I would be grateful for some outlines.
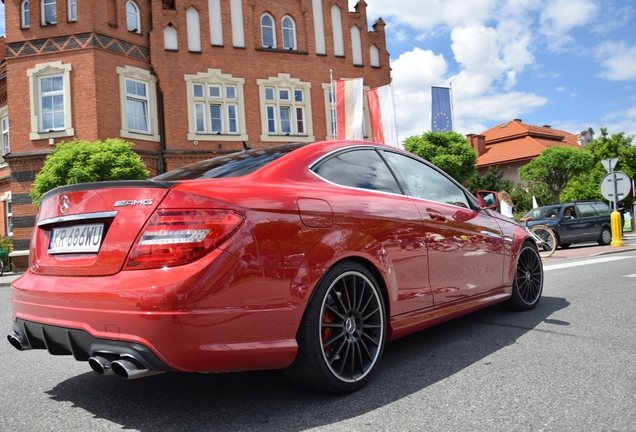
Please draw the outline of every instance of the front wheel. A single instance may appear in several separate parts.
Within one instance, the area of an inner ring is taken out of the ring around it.
[[[542,258],[546,258],[550,256],[555,252],[557,245],[557,241],[556,237],[554,233],[551,229],[546,226],[540,225],[534,225],[530,230],[535,236],[538,240],[537,245],[539,253]]]
[[[598,242],[598,244],[604,246],[604,245],[608,245],[611,243],[612,239],[612,235],[610,229],[606,227],[604,227],[601,232]]]
[[[386,319],[384,303],[381,291],[372,274],[362,265],[352,262],[342,262],[331,268],[320,281],[307,307],[297,334],[298,350],[296,361],[285,371],[289,378],[296,383],[305,387],[332,393],[350,393],[360,388],[368,382],[376,369],[384,348],[386,328]]]
[[[533,309],[538,303],[542,294],[543,282],[543,273],[542,262],[537,249],[532,243],[525,243],[519,252],[513,284],[512,297],[507,301],[508,306],[514,309],[523,311]]]

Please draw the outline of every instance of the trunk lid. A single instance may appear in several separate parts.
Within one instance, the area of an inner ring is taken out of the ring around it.
[[[176,182],[145,181],[121,181],[79,184],[66,186],[47,192],[40,201],[40,209],[31,243],[31,271],[37,274],[48,275],[73,275],[98,276],[115,274],[122,269],[131,248],[145,224],[171,188]]]

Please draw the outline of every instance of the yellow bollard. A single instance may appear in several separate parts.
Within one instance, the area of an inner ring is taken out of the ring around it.
[[[611,214],[611,227],[612,237],[611,246],[624,246],[622,239],[622,230],[620,213],[615,210]]]

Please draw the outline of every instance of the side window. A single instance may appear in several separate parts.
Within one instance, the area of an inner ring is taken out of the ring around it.
[[[345,186],[387,192],[398,194],[402,194],[401,190],[394,177],[384,162],[375,150],[371,149],[361,149],[338,154],[323,162],[314,168],[314,172],[325,179],[334,183]]]
[[[419,161],[397,153],[389,152],[382,153],[395,167],[406,183],[408,188],[407,195],[414,197],[470,208],[471,207],[463,190],[445,175],[431,167]]]
[[[577,204],[578,209],[581,215],[581,217],[590,217],[595,216],[597,215],[595,210],[594,209],[591,204]]]
[[[603,203],[593,203],[592,206],[598,213],[600,215],[609,215],[613,212],[612,211],[610,207]]]

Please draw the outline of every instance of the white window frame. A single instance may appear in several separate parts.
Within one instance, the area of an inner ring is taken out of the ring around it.
[[[41,0],[41,23],[43,26],[57,24],[57,7],[56,0]],[[53,13],[53,21],[46,22],[47,9],[51,9],[52,7]]]
[[[262,47],[266,48],[277,49],[276,30],[276,22],[270,14],[266,13],[261,16],[260,21],[261,37]],[[265,29],[271,29],[272,37],[272,44],[266,44],[265,39]],[[271,27],[264,25],[263,21],[267,17],[271,23]]]
[[[9,121],[8,117],[2,117],[0,120],[0,127],[2,135],[2,144],[1,153],[3,158],[10,153],[10,142],[9,125]]]
[[[261,142],[309,142],[314,141],[311,108],[311,82],[302,82],[298,79],[293,78],[288,74],[279,73],[277,77],[271,77],[266,80],[262,79],[256,80],[259,87],[261,114]],[[283,131],[284,121],[281,115],[287,109],[290,115],[289,119],[291,127],[289,132]],[[281,91],[288,91],[289,99],[281,100]],[[302,100],[297,100],[297,91],[302,91]],[[273,93],[274,99],[266,99],[266,93]],[[274,128],[270,127],[274,121]]]
[[[235,78],[228,74],[223,74],[219,69],[208,69],[208,71],[199,73],[195,75],[185,75],[187,94],[188,116],[188,130],[187,139],[193,141],[248,141],[245,117],[244,95],[243,90],[244,78]],[[212,128],[212,106],[220,106],[220,116],[221,126],[220,130]],[[195,89],[203,91],[195,96]],[[212,89],[218,89],[218,93],[212,94]]]
[[[21,4],[21,28],[30,28],[30,0],[24,0]]]
[[[126,14],[127,30],[131,32],[135,32],[136,33],[141,34],[141,17],[140,10],[137,4],[131,0],[126,1]],[[131,23],[129,19],[129,13],[135,18],[136,23]],[[133,10],[131,12],[128,7],[131,6]]]
[[[9,191],[3,198],[5,209],[5,219],[6,237],[13,237],[12,227],[13,229],[12,207],[11,194]]]
[[[281,23],[282,32],[283,48],[285,50],[297,50],[296,24],[292,17],[287,15],[282,18]],[[290,27],[286,27],[286,21],[292,24]],[[288,33],[291,40],[287,43],[287,37]]]
[[[157,78],[146,70],[130,66],[124,67],[117,67],[116,70],[119,76],[120,92],[120,106],[121,122],[120,137],[125,138],[143,140],[147,141],[160,142],[157,101]],[[147,112],[148,117],[147,120],[148,131],[142,131],[131,129],[128,119],[127,110],[127,100],[126,81],[129,80],[146,84]]]
[[[326,140],[331,140],[336,139],[335,130],[337,127],[335,116],[335,100],[331,103],[330,95],[333,95],[331,83],[323,83],[322,86],[324,98],[324,102],[326,125]],[[371,89],[369,86],[363,86],[363,114],[364,118],[363,129],[363,140],[370,140],[373,138],[370,136],[371,128],[368,105],[368,100],[366,96],[366,91]],[[333,91],[335,94],[335,88],[334,86]]]
[[[126,112],[128,123],[128,127],[130,132],[146,134],[150,133],[149,103],[148,88],[148,83],[146,82],[130,78],[125,78],[126,106]],[[129,105],[128,102],[133,102],[137,106],[141,106],[143,109],[143,114],[142,116],[146,125],[145,129],[134,127],[131,123],[131,116],[140,117],[136,112],[129,112],[128,109]],[[128,92],[128,83],[134,84],[136,89],[138,84],[143,87],[143,95]]]
[[[72,68],[71,64],[64,64],[60,61],[38,64],[35,68],[26,70],[29,81],[31,122],[31,131],[29,136],[31,140],[45,139],[74,136],[75,134],[72,124],[71,86],[70,75]],[[40,82],[41,78],[61,75],[63,79],[64,127],[57,130],[50,131],[41,129],[41,120],[42,114],[41,107]]]
[[[77,21],[77,0],[68,0],[68,20],[69,22],[73,22]]]
[[[6,138],[9,143],[9,150],[7,153],[10,151],[10,140],[9,129],[8,110],[8,106],[6,105],[0,108],[0,129],[2,129],[2,144],[4,143],[5,133],[4,127],[5,125],[4,121],[6,118]],[[0,166],[6,166],[6,162],[3,157],[6,153],[2,151],[0,154]],[[4,145],[0,145],[0,150],[4,150]]]

